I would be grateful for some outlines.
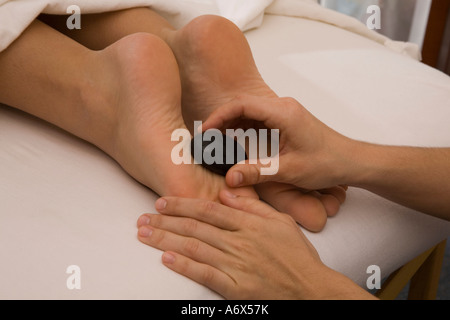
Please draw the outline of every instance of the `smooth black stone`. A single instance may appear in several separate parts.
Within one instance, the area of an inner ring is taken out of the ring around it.
[[[222,134],[222,144],[223,156],[222,163],[207,164],[203,159],[205,152],[204,152],[207,147],[212,144],[211,148],[216,147],[215,141],[213,136],[212,141],[204,141],[204,134],[198,134],[192,139],[191,144],[191,153],[196,162],[200,164],[207,169],[217,174],[222,176],[226,176],[227,172],[236,164],[244,160],[248,160],[247,156],[245,151],[239,143],[230,137],[226,135]],[[227,163],[227,154],[231,154],[233,151],[234,148],[234,155],[232,163]],[[195,150],[201,150],[201,158],[196,157]],[[214,157],[216,149],[214,149],[211,155]],[[244,155],[244,158],[238,158],[239,155]],[[208,155],[211,151],[207,151]]]

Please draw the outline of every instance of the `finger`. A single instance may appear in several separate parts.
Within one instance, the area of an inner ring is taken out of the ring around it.
[[[207,263],[213,266],[218,266],[223,265],[225,261],[225,257],[222,251],[195,238],[182,236],[165,230],[159,229],[158,229],[148,225],[142,226],[138,229],[138,239],[143,243],[157,249],[164,251],[174,251],[202,263]]]
[[[195,238],[218,249],[225,249],[224,243],[226,243],[226,239],[224,237],[223,230],[211,225],[191,218],[187,218],[168,216],[157,214],[145,214],[138,219],[138,227],[149,226],[158,229],[163,230],[182,236]]]
[[[256,96],[244,95],[246,96],[241,96],[222,106],[214,111],[202,126],[202,130],[205,131],[212,128],[224,128],[236,119],[245,118],[263,122],[266,124],[273,124],[274,116],[277,120],[279,113],[276,112],[277,108],[272,107],[274,103],[279,103],[279,99],[264,99]]]
[[[198,283],[207,287],[223,296],[225,298],[229,298],[229,293],[234,286],[236,285],[232,278],[222,271],[207,264],[203,264],[174,252],[165,252],[162,257],[162,261],[165,266],[174,271]]]
[[[225,205],[238,210],[245,212],[252,213],[259,216],[266,217],[270,217],[279,214],[274,208],[261,201],[257,199],[239,196],[227,190],[223,190],[219,195],[221,202]]]
[[[243,213],[215,202],[199,199],[189,199],[173,197],[165,197],[157,200],[155,207],[158,211],[160,213],[165,215],[192,218],[198,220],[222,229],[231,231],[239,229],[239,222]]]
[[[249,186],[271,181],[275,181],[279,179],[278,174],[274,174],[270,175],[268,174],[264,175],[262,170],[266,167],[259,162],[255,164],[250,164],[250,160],[239,163],[233,166],[227,173],[226,177],[225,177],[227,185],[234,188],[245,186]]]

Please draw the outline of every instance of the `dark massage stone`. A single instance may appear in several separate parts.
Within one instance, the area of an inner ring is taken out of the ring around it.
[[[215,142],[215,135],[210,139],[213,141],[205,141],[204,134],[199,134],[194,137],[191,142],[191,153],[195,160],[195,162],[201,164],[202,166],[215,173],[222,176],[226,176],[227,172],[237,163],[248,159],[245,151],[240,144],[232,138],[221,133],[222,141]],[[218,158],[222,152],[222,156],[220,159],[216,159],[216,151],[219,153],[217,156]],[[207,163],[208,159],[205,158],[213,158],[208,161],[213,163]]]

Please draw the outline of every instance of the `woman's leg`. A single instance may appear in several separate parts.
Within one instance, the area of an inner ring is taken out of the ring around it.
[[[60,127],[98,146],[107,152],[112,150],[110,138],[114,120],[113,116],[112,103],[103,100],[107,99],[107,89],[112,79],[108,77],[97,79],[103,68],[107,68],[105,63],[95,63],[96,56],[89,50],[38,21],[34,21],[19,38],[0,54],[0,102],[4,103],[36,116]],[[98,95],[92,94],[98,91]]]
[[[171,160],[172,149],[178,142],[171,142],[172,131],[185,128],[181,113],[181,87],[177,63],[170,48],[158,37],[145,33],[134,34],[123,38],[101,51],[92,51],[36,20],[12,45],[0,54],[0,102],[30,113],[98,146],[121,164],[129,174],[161,195],[168,195],[217,199],[219,191],[226,187],[224,179],[209,172],[197,165],[186,165],[176,166]],[[245,188],[242,194],[256,196],[252,188]]]
[[[226,19],[215,16],[203,16],[195,19],[182,29],[176,30],[163,18],[147,8],[136,8],[122,11],[95,15],[82,16],[82,30],[68,30],[65,26],[65,17],[44,17],[44,20],[68,35],[93,49],[100,49],[128,34],[139,32],[152,33],[162,38],[171,48],[177,60],[180,70],[182,89],[182,102],[183,118],[192,132],[194,120],[205,120],[212,111],[243,93],[261,96],[276,97],[275,93],[267,86],[258,71],[251,50],[245,37],[235,25]],[[306,194],[292,186],[273,183],[255,186],[261,197],[281,211],[289,213],[298,221],[308,229],[319,230],[325,225],[327,215],[335,215],[345,198],[345,192],[340,186],[321,193],[317,192]]]
[[[100,50],[128,35],[140,32],[145,32],[153,34],[163,39],[171,48],[179,65],[183,89],[183,115],[188,126],[192,130],[194,120],[205,120],[216,107],[225,103],[243,93],[276,97],[275,93],[266,85],[257,68],[250,47],[242,32],[232,23],[226,19],[216,16],[203,16],[195,19],[182,29],[177,30],[158,14],[147,8],[135,8],[126,10],[99,14],[86,15],[82,16],[82,30],[69,30],[66,26],[66,16],[42,15],[40,19],[56,29],[89,48],[95,50]]]
[[[68,16],[42,14],[39,19],[55,29],[87,47],[93,50],[99,50],[103,49],[126,36],[134,33],[145,32],[153,34],[164,39],[167,32],[176,31],[174,27],[166,20],[154,11],[147,8],[134,8],[125,10],[95,14],[90,14],[82,15],[81,20],[81,29],[68,29],[66,23]]]

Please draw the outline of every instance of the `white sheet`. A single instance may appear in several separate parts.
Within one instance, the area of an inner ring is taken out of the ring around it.
[[[420,59],[420,53],[417,45],[413,44],[393,41],[369,29],[358,20],[320,6],[316,0],[179,0],[130,0],[126,1],[112,0],[103,1],[79,0],[2,0],[0,4],[0,52],[10,45],[40,13],[59,14],[66,14],[68,6],[79,5],[82,14],[95,13],[119,10],[139,6],[150,6],[162,14],[176,27],[181,27],[195,17],[204,14],[210,14],[221,15],[236,23],[239,28],[244,31],[259,27],[262,23],[265,12],[280,15],[295,16],[328,23],[358,34],[383,44],[393,50],[410,56],[416,59]]]
[[[155,194],[135,182],[111,159],[95,148],[43,122],[6,107],[0,107],[0,262],[0,299],[216,299],[220,297],[205,288],[166,269],[160,262],[161,252],[137,242],[135,221],[144,212],[154,212]],[[379,43],[330,25],[310,20],[270,15],[265,17],[262,27],[247,33],[259,68],[264,78],[279,95],[295,97],[325,123],[348,136],[374,142],[426,146],[450,146],[450,129],[447,122],[450,117],[450,78],[439,72],[387,49]],[[367,279],[366,268],[371,265],[379,265],[384,277],[403,264],[450,235],[450,224],[418,213],[380,198],[363,190],[350,189],[347,201],[337,217],[330,219],[324,231],[319,234],[306,233],[319,252],[324,262],[364,286]],[[66,267],[77,264],[81,269],[81,290],[69,290],[66,286]]]
[[[405,42],[394,41],[372,30],[355,18],[353,18],[335,11],[321,7],[313,1],[283,0],[277,0],[279,1],[274,1],[272,5],[266,9],[266,13],[304,18],[316,21],[327,23],[352,32],[377,42],[391,49],[392,50],[413,58],[417,60],[421,60],[421,54],[419,48],[416,44]]]

